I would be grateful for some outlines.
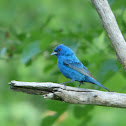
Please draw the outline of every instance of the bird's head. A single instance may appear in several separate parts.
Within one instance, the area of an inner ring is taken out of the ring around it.
[[[74,53],[71,49],[66,46],[62,44],[61,44],[57,46],[51,54],[52,55],[56,55],[57,57],[60,56],[72,56]]]

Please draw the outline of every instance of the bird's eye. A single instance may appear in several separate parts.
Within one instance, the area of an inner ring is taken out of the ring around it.
[[[58,48],[57,51],[60,51],[62,49]]]

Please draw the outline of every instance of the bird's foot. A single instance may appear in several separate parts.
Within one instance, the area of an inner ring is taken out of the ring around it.
[[[66,87],[65,83],[59,83],[63,85],[64,85],[64,89],[65,91]]]
[[[66,89],[66,85],[64,84],[74,82],[76,80],[71,80],[71,81],[60,83],[60,84],[64,85],[65,88],[63,89]]]
[[[84,82],[80,82],[79,86],[77,87],[80,88],[81,84],[86,84]]]
[[[65,85],[67,83],[64,82],[62,83],[59,84]]]

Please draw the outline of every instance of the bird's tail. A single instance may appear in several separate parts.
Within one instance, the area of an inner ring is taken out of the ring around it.
[[[88,77],[87,76],[86,81],[97,85],[105,89],[110,92],[110,90],[105,87],[96,80],[94,78]]]

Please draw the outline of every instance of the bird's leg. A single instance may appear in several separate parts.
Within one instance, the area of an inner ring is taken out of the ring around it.
[[[80,82],[79,86],[77,87],[80,88],[81,84],[84,84],[84,82]]]
[[[71,81],[60,83],[64,85],[67,83],[70,83],[75,81],[76,80],[71,80]]]
[[[64,85],[64,89],[66,89],[66,85],[64,84],[73,82],[76,80],[71,80],[71,81],[60,83],[63,85]]]

